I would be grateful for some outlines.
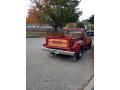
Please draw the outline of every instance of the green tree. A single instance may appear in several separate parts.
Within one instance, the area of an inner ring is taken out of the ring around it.
[[[83,22],[77,22],[76,27],[79,28],[85,28],[85,26]]]
[[[91,16],[88,21],[92,24],[94,24],[94,15],[91,15]]]
[[[94,30],[94,15],[90,15],[92,16],[88,19],[88,22],[90,22],[90,29],[93,30]]]
[[[78,21],[79,16],[82,14],[82,11],[79,11],[77,7],[79,4],[81,0],[32,0],[38,8],[38,9],[43,11],[45,15],[45,17],[47,21],[50,25],[54,27],[55,31],[57,31],[58,27],[62,28],[68,23],[70,23]]]

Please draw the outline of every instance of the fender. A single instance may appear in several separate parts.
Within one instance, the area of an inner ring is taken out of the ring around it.
[[[73,45],[72,48],[72,52],[73,51],[77,53],[79,53],[81,46],[85,45],[84,44],[82,40],[78,40],[80,41],[76,41]]]

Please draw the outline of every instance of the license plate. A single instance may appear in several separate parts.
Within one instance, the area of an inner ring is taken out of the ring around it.
[[[59,54],[59,51],[57,50],[52,50],[53,53],[58,54]]]

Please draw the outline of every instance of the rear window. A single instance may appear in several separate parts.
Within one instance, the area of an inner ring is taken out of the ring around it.
[[[65,35],[69,35],[73,38],[81,38],[82,36],[82,32],[78,30],[71,30],[69,31],[65,31]]]
[[[73,32],[72,31],[71,36],[73,39],[76,38],[82,38],[82,33],[80,32]]]

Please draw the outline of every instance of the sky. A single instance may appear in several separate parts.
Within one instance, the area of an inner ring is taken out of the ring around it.
[[[82,10],[83,14],[82,15],[79,19],[81,20],[89,18],[93,13],[94,15],[94,0],[81,0],[80,4],[79,5],[80,10]]]
[[[26,0],[26,8],[27,6],[26,10],[27,8],[26,17],[28,14],[27,13],[29,8],[30,8],[31,1],[30,0]]]
[[[91,15],[94,14],[94,0],[81,0],[80,4],[79,4],[79,9],[82,10],[83,13],[82,16],[80,16],[80,18],[79,18],[80,20],[88,19]],[[30,4],[31,3],[30,0],[27,0],[26,5],[27,5],[27,9],[29,9],[30,6]],[[27,13],[27,12],[26,13]],[[27,15],[27,14],[26,15]]]

